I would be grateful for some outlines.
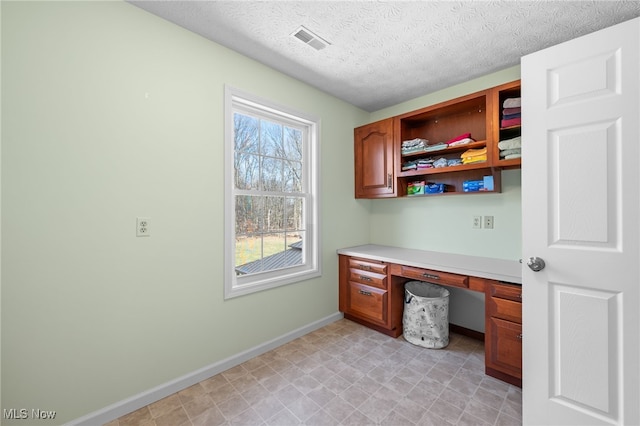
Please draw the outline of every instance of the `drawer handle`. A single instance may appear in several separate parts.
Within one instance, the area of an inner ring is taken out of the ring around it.
[[[371,271],[371,267],[369,265],[365,265],[361,264],[359,266],[360,269],[369,271],[370,269]]]
[[[517,339],[522,340],[523,336],[523,334],[519,334],[518,336],[517,334]]]
[[[426,273],[424,273],[421,275],[425,278],[437,280],[441,279],[440,278],[438,275]]]
[[[368,291],[363,290],[359,290],[359,292],[361,295],[370,296],[372,295],[372,293]]]
[[[370,282],[373,280],[369,277],[360,275],[360,277],[359,278],[364,281]]]

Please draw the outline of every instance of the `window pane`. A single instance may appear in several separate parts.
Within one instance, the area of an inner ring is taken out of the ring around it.
[[[283,189],[283,160],[279,159],[264,157],[262,164],[262,175],[261,180],[262,186],[262,190],[269,191],[276,191],[281,192]]]
[[[284,154],[282,137],[283,129],[282,125],[264,120],[261,120],[261,155],[283,158]]]
[[[241,266],[260,261],[262,258],[262,237],[250,235],[246,236],[236,238],[235,259],[236,275],[241,274],[246,274],[249,270]]]
[[[264,257],[268,259],[264,262],[268,265],[267,268],[268,270],[275,269],[280,260],[280,256],[275,256],[282,253],[286,250],[286,242],[284,233],[276,233],[274,232],[264,236],[265,246]]]
[[[257,118],[237,113],[234,113],[234,147],[235,151],[243,151],[257,154],[259,151],[259,143],[258,135],[259,121]]]
[[[260,156],[255,155],[244,152],[236,152],[234,159],[234,173],[235,185],[237,189],[260,189],[260,175],[259,164]]]
[[[301,230],[303,227],[303,213],[304,199],[301,197],[294,197],[296,198],[287,197],[285,202],[286,208],[286,230]]]
[[[239,237],[262,231],[263,203],[262,197],[250,196],[242,196],[236,196],[235,216],[236,226],[236,236]]]
[[[302,184],[301,180],[302,174],[302,163],[297,161],[285,161],[283,167],[284,165],[284,192],[302,192]]]
[[[302,233],[297,232],[295,233],[287,233],[286,237],[287,241],[288,256],[288,262],[287,266],[295,266],[303,264],[303,243]]]
[[[264,226],[265,232],[276,231],[280,231],[284,230],[285,211],[284,204],[284,197],[265,197],[265,205]]]
[[[261,243],[262,243],[263,257],[245,262],[237,262],[236,267],[236,275],[242,275],[253,274],[268,271],[282,269],[303,264],[303,241],[300,233],[271,233],[263,237]],[[251,259],[252,248],[260,247],[260,237],[244,239],[241,243],[236,242],[244,248],[245,259]],[[237,250],[236,259],[241,259]]]
[[[285,127],[284,132],[284,146],[285,154],[286,158],[297,160],[302,160],[302,132],[298,129],[294,129],[289,127]]]

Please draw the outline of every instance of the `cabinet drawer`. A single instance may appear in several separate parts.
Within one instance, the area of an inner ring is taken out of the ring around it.
[[[488,302],[489,304],[489,316],[492,317],[499,318],[521,324],[522,322],[522,303],[495,297],[491,297]]]
[[[369,260],[364,260],[356,258],[349,258],[349,267],[353,269],[358,269],[366,271],[369,271],[377,273],[386,275],[387,271],[387,265],[383,263],[376,263]]]
[[[383,324],[387,324],[388,291],[354,282],[349,282],[349,301],[348,312],[352,314],[358,315],[366,319]]]
[[[468,280],[468,276],[425,269],[406,266],[401,266],[401,274],[402,276],[432,283],[452,286],[465,288],[469,288]]]
[[[349,279],[350,281],[359,283],[380,288],[381,289],[387,289],[387,276],[378,273],[357,269],[349,269]]]
[[[522,287],[519,285],[502,283],[491,281],[489,289],[489,295],[493,297],[510,300],[517,302],[521,302],[522,298]]]

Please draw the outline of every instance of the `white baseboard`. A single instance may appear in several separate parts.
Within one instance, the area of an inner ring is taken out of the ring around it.
[[[163,384],[84,416],[76,419],[66,424],[68,426],[91,426],[102,425],[189,387],[255,357],[267,352],[302,336],[343,318],[341,311],[336,313],[307,325],[250,349]]]

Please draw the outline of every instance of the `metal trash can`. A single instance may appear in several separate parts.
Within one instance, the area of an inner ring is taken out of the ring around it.
[[[403,337],[410,343],[428,348],[438,349],[446,347],[449,343],[449,326],[448,319],[449,291],[443,287],[430,283],[418,281],[410,281],[405,284],[405,293],[403,319]]]

